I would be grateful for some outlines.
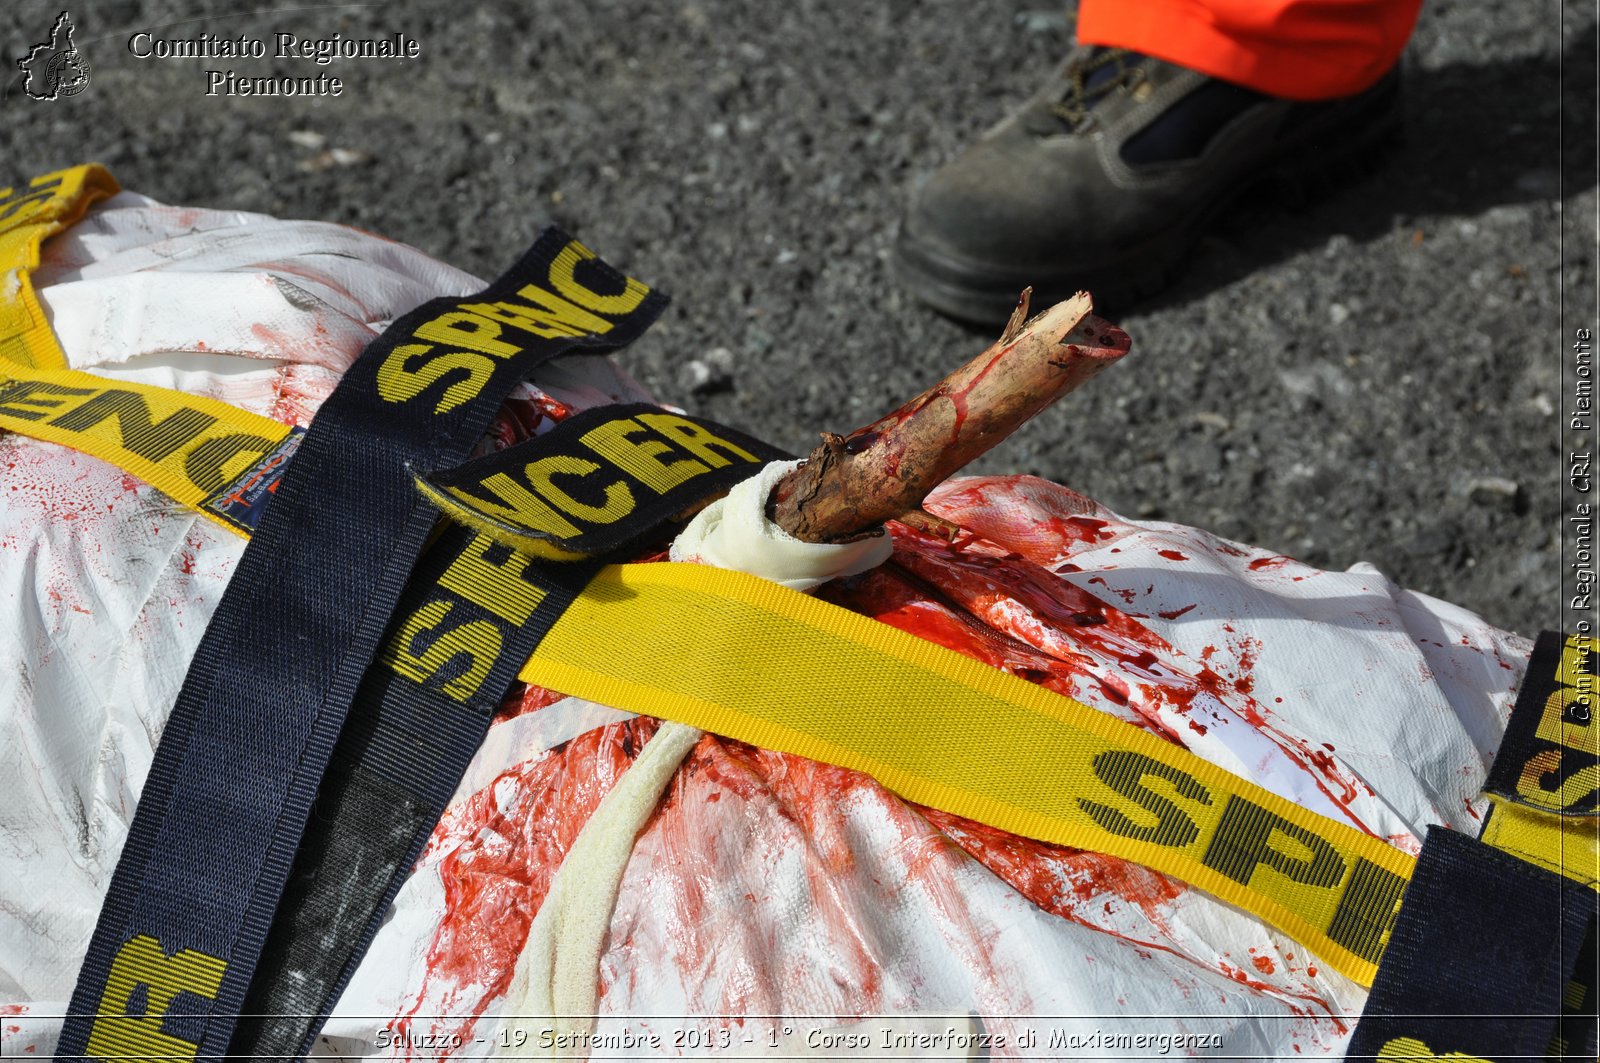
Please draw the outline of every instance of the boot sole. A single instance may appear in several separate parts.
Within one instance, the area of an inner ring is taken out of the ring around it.
[[[1089,272],[1081,267],[1026,276],[996,273],[993,267],[943,253],[909,238],[903,229],[897,234],[893,264],[898,281],[931,308],[958,320],[988,327],[1006,322],[1022,289],[1030,284],[1034,287],[1033,306],[1043,308],[1082,290],[1091,292],[1100,310],[1127,306],[1164,290],[1177,279],[1190,252],[1218,218],[1247,197],[1267,190],[1302,203],[1331,193],[1377,169],[1383,160],[1383,149],[1398,139],[1403,123],[1397,99],[1385,94],[1353,115],[1291,143],[1271,166],[1249,181],[1201,205],[1186,218],[1112,260],[1098,261]],[[1323,145],[1339,144],[1338,152],[1330,153]],[[1346,132],[1352,126],[1359,136]]]

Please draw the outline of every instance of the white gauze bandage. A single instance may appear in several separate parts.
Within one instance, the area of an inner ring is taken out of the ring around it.
[[[672,561],[689,561],[754,574],[797,590],[808,590],[830,580],[863,572],[883,563],[893,551],[889,535],[881,530],[873,537],[842,544],[817,544],[800,541],[766,517],[766,503],[779,478],[801,464],[799,460],[769,463],[755,476],[739,483],[723,498],[704,508],[675,540],[670,552]]]

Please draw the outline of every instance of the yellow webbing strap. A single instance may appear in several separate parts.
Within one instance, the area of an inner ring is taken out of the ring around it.
[[[37,177],[27,187],[0,189],[0,283],[13,288],[0,303],[0,359],[28,366],[43,368],[65,368],[67,364],[31,285],[29,273],[38,266],[42,241],[79,219],[93,201],[118,193],[120,186],[104,167],[92,163]]]
[[[244,492],[252,486],[246,473],[266,467],[293,430],[291,426],[235,408],[219,401],[153,386],[110,381],[81,371],[62,369],[30,369],[0,361],[0,428],[63,445],[97,457],[144,480],[184,506],[193,509],[239,535],[248,535],[248,526],[229,516],[232,491]]]
[[[1490,794],[1493,810],[1478,839],[1524,860],[1600,890],[1600,821],[1593,817],[1560,817]]]
[[[111,463],[237,534],[247,534],[260,497],[292,450],[291,426],[212,400],[150,385],[116,382],[67,367],[67,361],[32,288],[29,273],[38,264],[41,241],[77,220],[93,201],[118,191],[117,183],[105,169],[92,163],[36,178],[28,187],[0,194],[0,282],[11,286],[9,292],[0,291],[0,428],[68,446]]]
[[[1339,971],[1368,986],[1414,860],[1382,841],[1307,811],[1166,742],[1064,697],[876,621],[746,574],[687,564],[657,563],[606,567],[556,623],[519,678],[569,694],[685,723],[745,742],[867,772],[903,797],[1043,841],[1110,853],[1176,876],[1260,917],[1308,947]]]

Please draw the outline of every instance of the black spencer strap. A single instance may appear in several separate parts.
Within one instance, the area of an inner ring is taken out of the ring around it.
[[[418,476],[418,487],[447,516],[531,555],[559,560],[624,555],[640,536],[688,508],[754,474],[764,463],[792,456],[737,429],[643,404],[618,404],[583,410],[536,440],[447,469]]]
[[[1596,893],[1586,885],[1521,860],[1463,834],[1431,826],[1347,1056],[1347,1060],[1488,1060],[1500,1063],[1595,1058],[1594,984]]]
[[[496,709],[532,650],[599,566],[592,563],[542,565],[466,528],[447,526],[416,569],[380,655],[363,680],[315,802],[315,814],[299,850],[230,1048],[230,1056],[277,1059],[304,1056],[348,982],[484,737]]]
[[[611,350],[636,337],[664,308],[665,298],[601,262],[577,241],[548,229],[509,272],[476,297],[435,299],[394,323],[352,366],[308,430],[202,639],[162,738],[74,992],[58,1050],[60,1058],[217,1056],[225,1053],[315,795],[361,677],[372,659],[436,516],[413,487],[413,472],[455,465],[481,436],[506,394],[538,364],[560,353]]]
[[[1600,919],[1600,895],[1589,885],[1488,843],[1432,826],[1407,889],[1347,1057],[1351,1060],[1455,1059],[1505,1061],[1595,1059],[1599,1010],[1596,934]],[[1484,790],[1511,808],[1526,808],[1548,818],[1552,833],[1573,819],[1593,827],[1598,722],[1594,719],[1595,658],[1591,642],[1546,631],[1538,639]],[[1555,854],[1563,866],[1587,872],[1575,843],[1572,851]],[[1481,837],[1488,840],[1502,805],[1492,804]]]
[[[514,534],[554,510],[572,522],[573,535],[557,542],[564,553],[590,553],[584,561],[556,562],[530,557],[488,532],[448,523],[417,565],[376,660],[360,686],[320,790],[229,1051],[235,1057],[280,1058],[305,1055],[371,942],[520,669],[544,635],[608,556],[645,547],[679,516],[787,454],[731,428],[642,403],[584,410],[534,439],[427,478],[437,483],[478,486],[497,501],[494,517]],[[554,481],[540,470],[564,469]]]
[[[1485,783],[1486,792],[1535,811],[1556,816],[1585,818],[1600,816],[1600,693],[1595,690],[1600,669],[1594,639],[1583,642],[1550,631],[1539,635],[1512,714]]]

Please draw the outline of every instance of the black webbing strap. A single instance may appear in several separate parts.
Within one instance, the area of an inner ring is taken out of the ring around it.
[[[409,585],[379,659],[363,680],[316,800],[312,823],[303,840],[228,1054],[274,1059],[305,1054],[372,939],[485,734],[496,708],[529,654],[598,567],[589,563],[537,566],[505,546],[463,528],[449,527],[428,551]]]
[[[1584,641],[1547,631],[1537,638],[1525,679],[1485,784],[1485,792],[1539,812],[1564,817],[1594,817],[1600,814],[1600,692],[1594,639]]]
[[[1596,777],[1595,660],[1591,642],[1547,632],[1539,637],[1485,788],[1494,800],[1478,841],[1445,828],[1431,827],[1349,1050],[1348,1059],[1496,1061],[1595,1059],[1597,1043],[1597,928],[1600,924],[1600,896],[1594,888],[1593,845]],[[1521,809],[1531,809],[1543,825],[1528,831]],[[1496,821],[1506,815],[1517,830]]]
[[[1504,1063],[1566,1058],[1594,1059],[1593,976],[1596,894],[1587,886],[1528,863],[1460,833],[1434,826],[1429,833],[1346,1058],[1353,1060],[1488,1060]],[[1587,1000],[1590,1010],[1586,1023],[1581,1012]]]
[[[475,297],[436,299],[400,319],[363,353],[319,412],[254,535],[203,637],[167,724],[72,998],[59,1049],[61,1057],[213,1056],[225,1053],[312,803],[362,675],[371,661],[437,514],[414,489],[412,472],[454,465],[467,455],[512,387],[548,358],[564,352],[609,350],[628,342],[658,315],[666,300],[607,266],[563,233],[549,229],[507,274]]]
[[[475,485],[489,479],[498,519],[514,531],[555,511],[571,522],[572,536],[558,542],[565,553],[604,541],[601,555],[578,563],[535,560],[472,528],[449,525],[418,563],[377,658],[361,684],[326,774],[229,1051],[233,1055],[277,1059],[306,1053],[376,933],[522,665],[607,555],[637,549],[682,511],[721,493],[785,453],[725,426],[640,404],[599,407],[575,415],[543,435],[429,479]],[[553,466],[564,470],[558,484],[544,477]]]
[[[418,477],[418,486],[444,514],[533,556],[563,560],[623,554],[639,535],[714,493],[726,490],[767,462],[792,456],[730,427],[679,415],[647,404],[619,404],[582,411],[536,441]]]

